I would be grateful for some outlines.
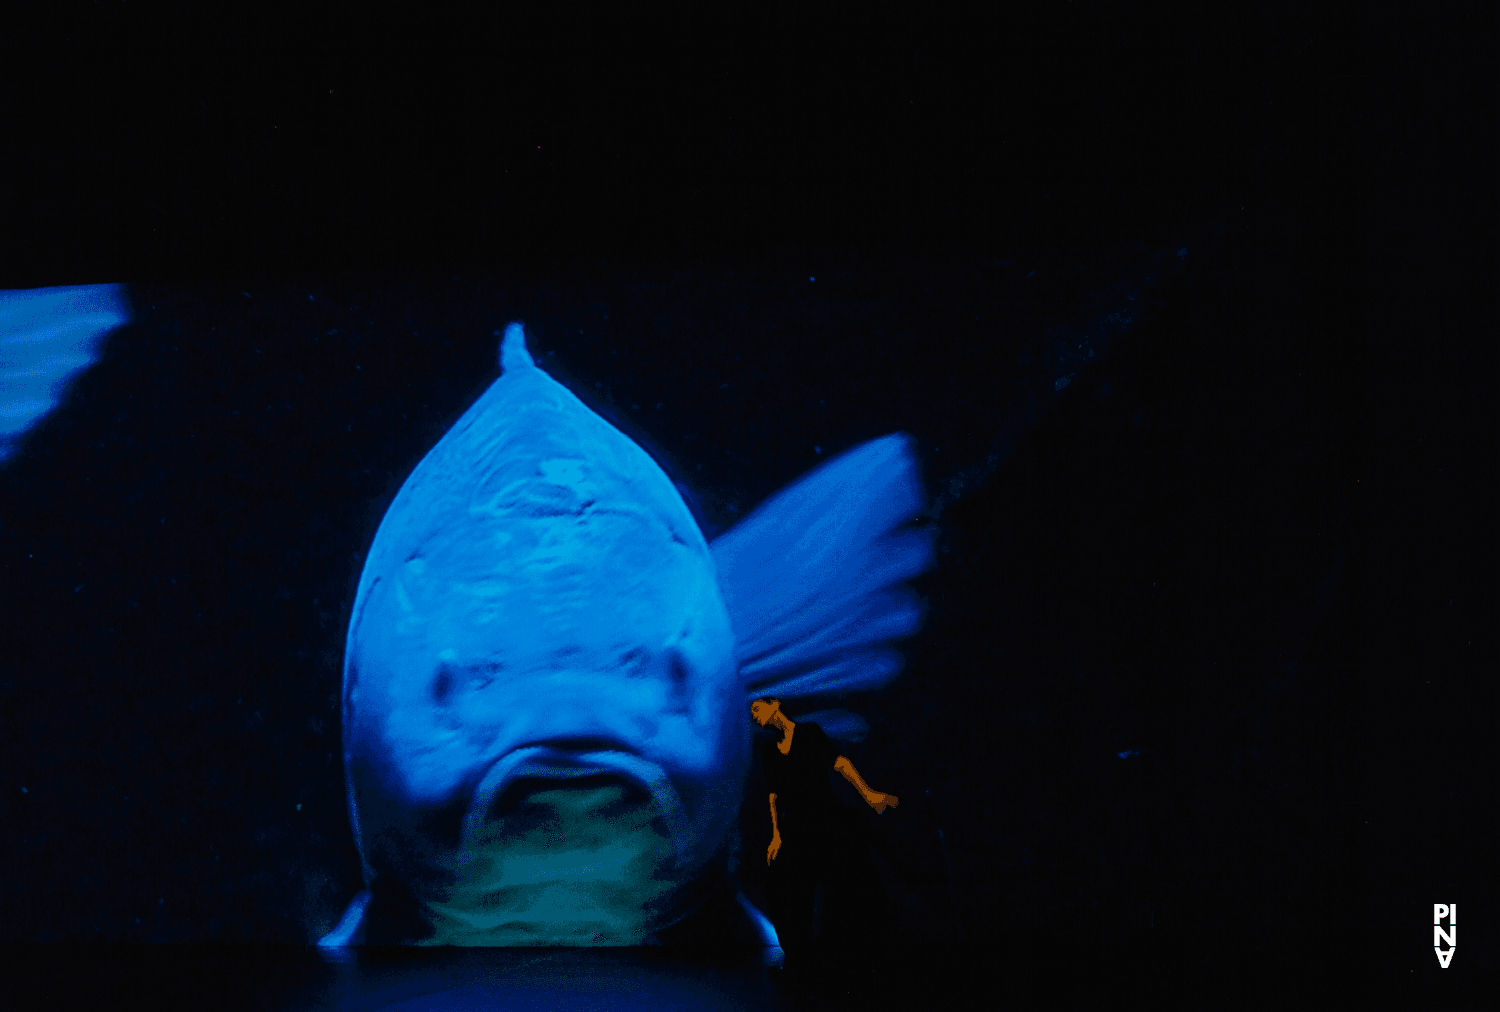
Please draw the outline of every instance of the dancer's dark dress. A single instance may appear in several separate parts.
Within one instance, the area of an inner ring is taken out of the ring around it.
[[[818,724],[810,722],[796,723],[787,755],[781,752],[775,739],[764,742],[762,749],[763,767],[769,792],[776,795],[777,828],[783,844],[769,869],[769,912],[785,953],[804,952],[814,936],[814,911],[818,886],[825,877],[833,841],[833,796],[828,775],[839,753]]]

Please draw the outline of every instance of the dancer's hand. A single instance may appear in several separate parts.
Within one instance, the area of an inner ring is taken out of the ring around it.
[[[872,808],[879,814],[883,814],[887,806],[894,808],[898,806],[899,800],[895,795],[872,792],[870,796],[866,799]]]
[[[767,852],[767,860],[768,866],[778,854],[781,847],[781,839],[778,833],[774,833]]]

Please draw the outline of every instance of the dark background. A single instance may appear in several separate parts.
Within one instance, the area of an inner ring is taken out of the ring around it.
[[[873,727],[848,753],[873,787],[903,798],[885,817],[849,807],[852,871],[877,887],[838,890],[829,915],[859,959],[923,944],[1014,981],[1043,966],[1073,978],[1137,968],[1156,992],[1206,994],[1294,976],[1341,990],[1372,974],[1422,995],[1493,968],[1479,801],[1493,796],[1477,737],[1495,667],[1493,325],[1475,314],[1494,297],[1493,80],[1479,71],[1493,19],[1460,11],[1399,21],[1318,4],[1230,11],[1045,2],[966,24],[890,8],[575,18],[563,27],[327,8],[294,16],[162,14],[111,3],[21,15],[6,45],[3,287],[128,281],[137,316],[0,473],[3,934],[8,941],[309,942],[331,927],[360,883],[344,799],[337,712],[343,641],[362,557],[387,504],[416,461],[497,374],[495,330],[522,318],[543,364],[658,455],[715,531],[829,455],[893,430],[916,435],[941,532],[939,569],[919,582],[931,612],[896,686],[852,703]],[[1435,901],[1466,903],[1465,953],[1438,972],[1426,920]],[[753,785],[744,820],[746,888],[760,889],[765,828]]]

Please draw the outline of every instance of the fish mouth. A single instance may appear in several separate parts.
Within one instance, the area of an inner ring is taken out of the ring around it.
[[[608,785],[622,785],[641,803],[651,803],[661,815],[672,838],[678,869],[690,863],[691,836],[681,798],[660,765],[630,752],[612,748],[593,748],[587,752],[542,742],[510,750],[491,765],[477,785],[462,827],[464,842],[479,841],[487,823],[517,808],[539,791],[572,788],[583,790]]]

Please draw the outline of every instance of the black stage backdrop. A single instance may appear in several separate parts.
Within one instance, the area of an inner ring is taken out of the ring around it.
[[[1477,154],[1493,142],[1493,89],[1478,91],[1477,55],[1492,26],[1461,14],[1401,25],[1316,4],[1234,11],[1047,3],[960,24],[893,8],[581,21],[546,36],[518,23],[348,11],[187,21],[112,4],[27,22],[10,42],[4,288],[127,281],[136,317],[0,473],[1,932],[8,943],[37,943],[33,993],[138,979],[187,943],[309,943],[331,928],[361,883],[344,797],[338,712],[343,643],[364,551],[408,471],[497,374],[498,330],[524,320],[537,361],[658,456],[713,534],[828,456],[897,429],[916,436],[940,534],[939,567],[917,583],[931,610],[897,684],[847,702],[871,727],[847,752],[870,783],[903,801],[879,818],[847,795],[848,866],[827,913],[849,974],[937,999],[979,985],[996,1000],[1098,982],[1137,997],[1231,999],[1268,981],[1297,980],[1337,993],[1378,978],[1423,999],[1493,969],[1479,829],[1481,671],[1495,671],[1493,357],[1467,313],[1493,286],[1494,190]],[[1466,950],[1443,972],[1427,946],[1432,902],[1467,903]],[[759,899],[769,828],[753,777],[742,819],[746,892]],[[182,1002],[220,1004],[270,972],[215,962],[224,976]],[[54,955],[90,943],[170,943],[148,960]],[[149,971],[160,997],[188,973]],[[1424,77],[1409,53],[1445,67]]]

